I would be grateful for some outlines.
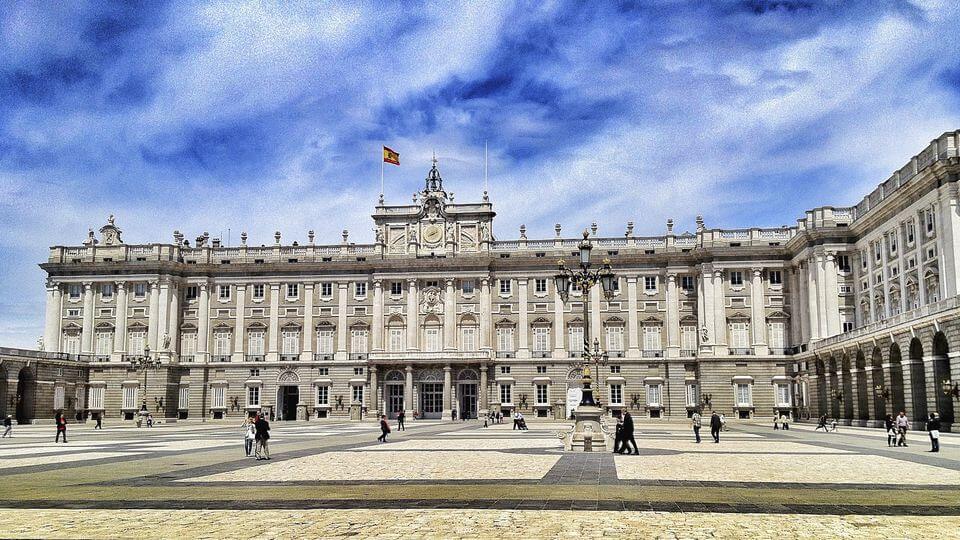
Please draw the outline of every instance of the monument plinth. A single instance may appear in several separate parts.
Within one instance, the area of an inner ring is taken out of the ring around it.
[[[583,395],[580,403],[574,411],[575,424],[572,430],[563,435],[565,451],[584,452],[605,452],[611,447],[610,435],[604,431],[601,421],[603,411],[594,400],[592,392],[590,372],[589,368],[585,367],[583,373]]]

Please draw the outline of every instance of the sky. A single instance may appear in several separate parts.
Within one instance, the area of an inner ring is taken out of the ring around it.
[[[695,215],[702,214],[708,228],[793,225],[806,209],[824,205],[849,206],[857,202],[942,132],[960,129],[960,11],[955,1],[751,1],[718,2],[466,2],[392,3],[18,2],[0,7],[0,346],[34,347],[43,330],[45,273],[38,267],[52,245],[78,245],[113,213],[127,243],[171,242],[174,229],[191,239],[206,231],[235,245],[246,231],[251,245],[269,244],[278,229],[287,244],[315,229],[318,243],[337,243],[344,228],[355,242],[373,241],[371,214],[380,190],[380,146],[385,144],[401,153],[401,167],[386,166],[386,203],[405,203],[422,185],[435,151],[445,186],[461,203],[479,200],[484,186],[484,144],[488,146],[489,194],[498,215],[493,230],[498,239],[516,239],[523,223],[529,238],[552,238],[555,222],[570,236],[596,220],[600,236],[620,236],[632,220],[638,235],[663,234],[667,218],[675,219],[677,231],[694,230]]]

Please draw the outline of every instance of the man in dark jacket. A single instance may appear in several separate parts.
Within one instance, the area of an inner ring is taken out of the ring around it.
[[[386,415],[381,415],[380,421],[381,435],[377,439],[378,441],[383,442],[387,442],[386,438],[388,433],[390,433],[390,427],[386,417]]]
[[[615,453],[620,453],[620,448],[623,442],[623,417],[617,419],[617,423],[615,427],[615,437],[613,451]]]
[[[398,426],[398,431],[405,431],[404,420],[405,422],[405,413],[402,409],[401,411],[399,411],[397,416]]]
[[[270,437],[269,432],[270,428],[269,423],[263,415],[258,415],[257,419],[255,422],[255,432],[256,447],[255,454],[257,460],[270,460],[268,441]]]
[[[931,413],[927,424],[927,428],[930,438],[932,447],[930,452],[939,452],[939,442],[941,423],[937,413]]]
[[[55,417],[56,427],[56,433],[55,444],[57,441],[58,443],[62,433],[64,443],[67,443],[66,430],[67,423],[65,418],[63,414],[58,412]]]
[[[716,411],[712,411],[712,414],[710,422],[711,434],[714,439],[714,443],[719,443],[719,436],[722,426],[720,418]]]
[[[634,424],[631,416],[629,412],[624,412],[623,425],[621,434],[622,438],[622,444],[620,448],[620,453],[634,454],[639,456],[639,451],[636,443],[634,439]],[[629,450],[632,444],[633,451]]]

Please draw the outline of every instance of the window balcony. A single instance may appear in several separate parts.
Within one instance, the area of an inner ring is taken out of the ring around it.
[[[515,352],[513,351],[497,351],[496,353],[496,357],[499,358],[515,358]]]
[[[531,354],[533,358],[549,358],[551,354],[549,351],[535,351]]]
[[[180,361],[184,363],[191,363],[195,361],[195,357],[192,355],[181,355],[180,357]]]
[[[752,355],[754,351],[750,348],[729,348],[727,352],[731,355]]]
[[[624,356],[624,351],[620,350],[616,350],[618,351],[608,351],[608,357],[613,358],[623,358]]]
[[[770,354],[775,355],[786,355],[791,354],[792,350],[792,348],[770,348],[769,350]]]
[[[230,355],[215,355],[211,356],[211,362],[219,362],[221,363],[230,361],[231,357]]]
[[[146,360],[148,358],[142,354],[123,354],[122,357],[122,361],[126,362]]]
[[[642,356],[648,358],[659,358],[663,356],[663,350],[642,350]]]
[[[261,362],[265,361],[265,356],[261,354],[249,354],[245,356],[245,360],[248,362]]]
[[[313,356],[314,361],[332,361],[334,357],[334,353],[315,353]]]
[[[368,353],[350,353],[349,355],[349,359],[352,360],[367,360],[368,357]]]
[[[110,355],[94,355],[94,360],[98,362],[108,362],[110,359]]]
[[[696,357],[698,352],[694,349],[681,349],[679,353],[681,357]]]
[[[298,361],[299,359],[299,354],[281,354],[280,357],[280,361],[285,362],[289,362]]]
[[[582,350],[569,350],[567,355],[571,358],[578,358],[582,356]]]

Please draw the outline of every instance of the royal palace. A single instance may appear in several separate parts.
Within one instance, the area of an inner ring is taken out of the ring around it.
[[[597,401],[613,417],[625,410],[647,418],[685,418],[697,406],[736,418],[829,415],[851,424],[874,425],[887,413],[904,410],[921,426],[929,412],[939,411],[947,426],[953,422],[955,401],[960,399],[960,289],[960,133],[941,134],[855,206],[812,208],[791,227],[716,229],[699,217],[689,233],[667,222],[662,236],[636,236],[631,222],[619,234],[601,235],[596,223],[583,233],[556,225],[553,238],[529,239],[523,226],[512,240],[495,233],[494,208],[486,193],[479,202],[455,202],[434,162],[422,189],[409,204],[389,205],[381,198],[373,212],[374,244],[354,244],[345,230],[338,244],[319,243],[311,230],[305,243],[285,243],[279,231],[264,246],[241,235],[240,246],[228,246],[205,233],[191,241],[175,230],[171,243],[127,243],[113,217],[80,245],[52,247],[42,267],[47,274],[45,332],[39,350],[0,349],[0,407],[23,421],[47,421],[61,408],[72,416],[101,415],[107,419],[132,420],[144,409],[171,422],[240,417],[259,410],[281,420],[365,419],[406,410],[407,418],[473,418],[491,411],[519,411],[530,417],[567,418],[580,400],[583,368],[592,368]],[[585,243],[595,269],[607,261],[614,276],[608,290],[557,290],[558,259],[574,266]],[[586,343],[607,353],[593,364],[580,357]]]

